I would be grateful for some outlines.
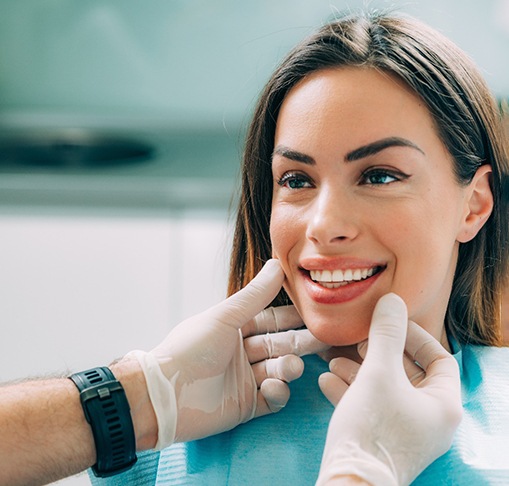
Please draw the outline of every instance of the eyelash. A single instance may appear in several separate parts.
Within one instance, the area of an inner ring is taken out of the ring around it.
[[[299,181],[306,183],[311,183],[311,179],[307,176],[301,173],[293,172],[286,172],[277,182],[277,184],[282,187],[293,182]],[[303,188],[288,187],[294,190]]]
[[[361,184],[368,185],[378,186],[391,184],[397,182],[407,179],[409,176],[401,172],[382,168],[370,168],[362,173],[360,179]],[[365,182],[368,178],[374,176],[383,176],[392,178],[393,180],[389,182],[383,183],[378,182],[378,183],[373,182],[369,183]]]
[[[391,170],[380,168],[370,168],[361,174],[359,181],[362,185],[366,185],[379,186],[392,184],[392,183],[408,179],[410,176],[398,171]],[[295,182],[299,182],[305,184],[312,184],[312,179],[304,174],[296,172],[286,172],[277,182],[277,184],[282,187]],[[388,177],[394,179],[386,183],[376,182],[367,182],[369,177]],[[287,187],[293,190],[303,189],[305,187]]]

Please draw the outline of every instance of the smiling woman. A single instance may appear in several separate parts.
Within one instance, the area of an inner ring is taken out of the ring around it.
[[[409,317],[441,341],[443,346],[454,353],[463,375],[465,417],[451,451],[428,468],[415,482],[421,484],[504,481],[509,480],[509,470],[497,447],[486,448],[488,436],[492,444],[507,444],[509,429],[508,349],[502,347],[500,310],[503,281],[507,273],[508,221],[507,199],[502,198],[502,182],[509,169],[506,148],[498,108],[477,68],[452,42],[420,22],[407,17],[376,15],[355,15],[333,21],[296,47],[279,66],[261,94],[248,134],[243,164],[241,201],[239,207],[230,274],[230,294],[251,280],[266,260],[274,256],[282,262],[286,277],[283,290],[273,304],[294,303],[310,332],[326,343],[343,346],[366,340],[373,308],[380,297],[390,291],[399,294],[408,306]],[[491,417],[489,430],[474,426],[481,415]],[[336,372],[350,384],[351,368]]]
[[[507,267],[507,211],[501,198],[502,173],[507,172],[507,159],[498,109],[482,77],[469,59],[452,42],[418,21],[405,18],[359,16],[333,22],[295,48],[277,69],[261,95],[247,139],[243,168],[243,186],[232,260],[229,290],[231,294],[251,280],[267,259],[274,255],[282,257],[288,280],[276,303],[294,302],[305,319],[316,305],[316,298],[344,302],[341,307],[323,306],[306,325],[314,327],[317,337],[334,344],[354,343],[366,337],[369,319],[378,295],[390,290],[401,293],[410,309],[410,315],[448,346],[448,337],[463,343],[501,345],[500,308],[501,281]],[[310,270],[349,270],[377,268],[373,285],[360,282],[329,291],[310,277]],[[282,246],[293,244],[285,237],[297,234],[309,243],[285,256]],[[339,311],[350,323],[348,327],[331,325]],[[384,228],[390,245],[374,234],[376,228]],[[320,228],[335,241],[326,248]],[[301,258],[320,258],[306,267]],[[373,234],[368,245],[365,237],[368,229]]]

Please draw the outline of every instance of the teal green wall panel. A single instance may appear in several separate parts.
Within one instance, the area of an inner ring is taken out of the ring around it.
[[[509,5],[505,0],[471,1],[460,0],[411,2],[405,1],[251,0],[0,0],[0,112],[14,111],[88,113],[127,116],[151,115],[182,123],[203,125],[238,124],[246,118],[260,88],[279,59],[300,39],[336,12],[356,8],[365,3],[373,7],[397,6],[429,22],[457,41],[481,66],[497,95],[509,95]]]

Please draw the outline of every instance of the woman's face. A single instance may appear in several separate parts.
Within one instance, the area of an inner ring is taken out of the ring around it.
[[[274,180],[270,232],[274,256],[280,260],[286,275],[285,288],[309,329],[318,339],[333,345],[353,344],[367,338],[371,315],[377,300],[387,292],[395,292],[405,300],[409,310],[409,317],[445,343],[443,324],[457,259],[458,241],[466,211],[467,190],[458,184],[453,174],[452,158],[439,138],[431,116],[423,102],[403,83],[394,77],[369,68],[338,68],[319,71],[304,79],[289,92],[282,105],[276,128],[272,170]]]

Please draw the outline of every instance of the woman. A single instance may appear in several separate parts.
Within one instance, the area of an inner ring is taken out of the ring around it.
[[[257,106],[248,135],[244,161],[240,210],[237,223],[230,278],[230,294],[253,278],[272,253],[270,232],[273,179],[271,162],[275,146],[276,122],[282,102],[292,87],[304,78],[323,69],[344,66],[371,67],[374,72],[391,73],[403,82],[422,99],[429,111],[439,136],[454,162],[458,183],[464,185],[470,182],[478,167],[486,163],[492,168],[491,181],[495,210],[475,239],[460,247],[456,274],[445,325],[449,334],[461,343],[500,345],[499,317],[501,276],[505,273],[507,257],[504,248],[507,231],[507,212],[500,206],[501,174],[507,171],[507,157],[497,108],[477,70],[463,53],[449,41],[423,24],[412,20],[361,17],[342,20],[327,26],[294,50],[276,71],[266,87]],[[288,297],[283,292],[276,303],[288,303]],[[372,115],[377,114],[377,107],[372,106]],[[273,231],[278,223],[272,221]]]
[[[399,294],[409,307],[409,316],[454,352],[463,372],[465,416],[453,448],[419,477],[416,484],[436,483],[438,477],[448,484],[481,484],[509,479],[503,444],[507,444],[509,388],[507,365],[509,354],[501,345],[500,309],[503,280],[507,272],[507,201],[501,197],[502,178],[508,172],[507,153],[498,109],[478,71],[464,53],[438,33],[414,19],[377,16],[344,18],[327,25],[292,51],[270,79],[258,102],[248,134],[243,166],[241,200],[236,229],[230,279],[230,293],[248,283],[268,258],[279,257],[288,279],[274,305],[294,302],[309,330],[322,341],[336,345],[356,344],[367,337],[369,318],[378,297],[389,290]],[[354,367],[351,363],[336,372],[346,379]]]
[[[462,372],[465,415],[451,450],[437,460],[416,479],[416,484],[488,484],[507,482],[506,446],[509,435],[509,352],[501,347],[500,310],[503,279],[507,272],[507,201],[501,199],[502,176],[509,170],[498,111],[483,80],[463,52],[428,26],[407,18],[362,15],[339,19],[329,24],[294,49],[271,77],[257,105],[248,134],[243,164],[241,197],[234,240],[229,289],[231,295],[248,284],[270,258],[277,257],[286,275],[284,287],[272,305],[294,304],[308,329],[317,339],[334,346],[355,345],[367,339],[372,313],[379,298],[388,293],[400,294],[408,308],[409,316],[455,354]],[[313,484],[318,475],[326,433],[333,409],[319,392],[318,379],[328,368],[327,362],[315,355],[306,357],[304,375],[291,385],[292,397],[284,411],[249,422],[220,435],[167,448],[145,465],[160,484]],[[319,379],[324,392],[335,404],[358,370],[358,364],[343,357],[329,362],[333,373]],[[421,368],[412,363],[405,368],[415,386],[427,386]],[[379,425],[374,414],[359,407],[357,422],[365,420],[371,430]],[[366,347],[358,347],[362,357]]]

